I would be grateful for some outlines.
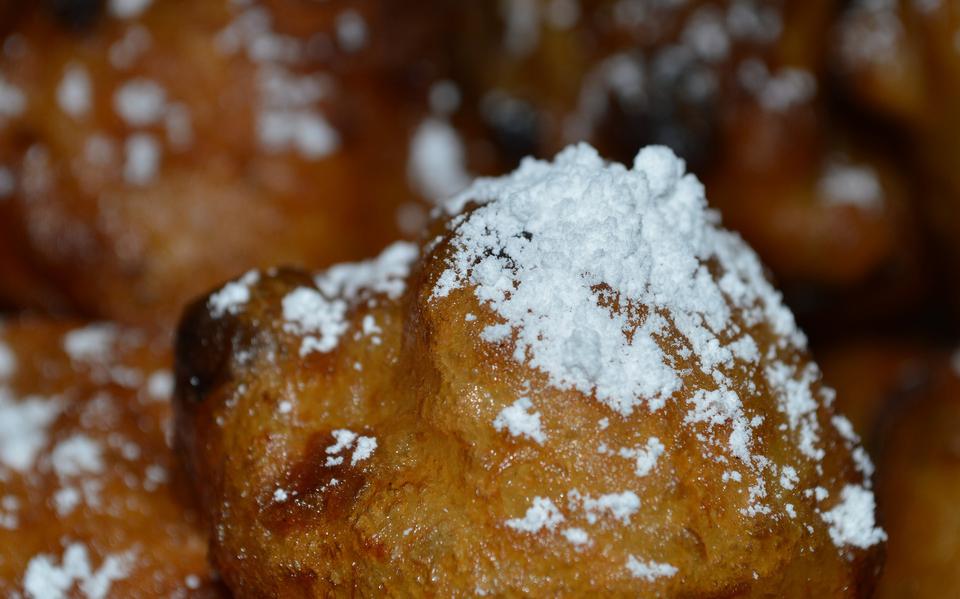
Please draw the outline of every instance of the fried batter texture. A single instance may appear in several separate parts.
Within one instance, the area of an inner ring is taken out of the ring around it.
[[[422,245],[396,244],[372,262],[342,265],[313,276],[289,269],[249,273],[189,307],[179,327],[176,361],[176,441],[209,524],[212,562],[237,596],[597,596],[866,596],[871,590],[885,533],[874,525],[868,461],[856,447],[850,423],[836,414],[790,314],[768,283],[754,254],[706,209],[702,186],[666,148],[648,148],[639,154],[633,170],[605,163],[586,145],[565,150],[551,163],[528,160],[511,176],[479,182],[445,206]]]
[[[107,325],[75,326],[69,323],[25,319],[0,327],[0,595],[7,597],[180,597],[214,598],[227,596],[207,565],[205,540],[199,529],[196,515],[174,483],[176,470],[166,438],[170,417],[172,382],[168,353],[142,333]]]

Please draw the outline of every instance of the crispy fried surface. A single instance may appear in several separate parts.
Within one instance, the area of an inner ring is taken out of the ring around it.
[[[198,532],[195,512],[185,507],[184,495],[175,489],[176,469],[164,436],[169,423],[169,353],[141,333],[102,325],[81,327],[33,319],[7,324],[0,331],[0,410],[2,414],[0,451],[0,595],[45,597],[82,594],[91,597],[225,597],[207,565],[204,537]]]
[[[407,183],[408,146],[416,125],[428,115],[428,87],[437,79],[436,32],[443,19],[423,5],[423,14],[405,4],[364,1],[330,4],[285,0],[240,5],[226,1],[173,1],[153,2],[136,18],[118,18],[95,2],[83,14],[56,18],[40,3],[24,10],[0,57],[0,76],[22,94],[22,108],[0,115],[0,161],[17,186],[0,206],[0,244],[11,246],[0,259],[0,294],[21,305],[65,309],[134,323],[173,322],[186,301],[213,285],[248,268],[276,264],[320,265],[372,255],[398,236],[398,209],[417,199]]]
[[[819,503],[806,489],[821,485],[833,499],[859,478],[844,441],[829,422],[833,411],[821,404],[817,414],[825,455],[817,464],[803,458],[784,434],[786,417],[773,406],[779,395],[760,374],[733,376],[749,409],[763,419],[754,432],[764,455],[774,463],[798,463],[798,484],[783,488],[771,471],[734,482],[723,475],[729,466],[704,444],[707,427],[685,424],[685,391],[653,415],[643,410],[624,417],[592,398],[550,386],[542,373],[511,359],[510,342],[482,342],[480,331],[499,320],[465,288],[438,301],[430,296],[452,250],[450,233],[442,223],[408,281],[406,293],[395,300],[371,291],[326,298],[346,301],[346,327],[335,350],[302,354],[303,342],[284,317],[284,298],[315,281],[298,271],[278,271],[248,285],[249,299],[228,310],[216,310],[218,294],[194,304],[182,320],[177,345],[177,440],[210,524],[212,559],[229,587],[240,596],[463,596],[486,593],[508,596],[576,595],[705,597],[728,596],[863,596],[870,593],[878,551],[835,548],[819,514],[837,499]],[[493,425],[502,410],[524,396],[534,399],[547,437],[539,442]],[[669,447],[653,471],[638,477],[633,461],[605,454],[601,449],[638,446],[654,435]],[[562,525],[525,531],[515,524],[547,497],[562,516]],[[749,329],[765,354],[805,367],[807,356],[776,348],[777,339],[765,324]],[[637,495],[640,510],[609,511],[583,501],[629,490]],[[695,362],[681,355],[668,337],[663,343],[692,389],[706,383]],[[764,486],[770,513],[748,516],[752,485]],[[632,575],[629,561],[676,567],[674,574]],[[360,451],[361,441],[342,444],[344,429],[377,442],[368,458]]]

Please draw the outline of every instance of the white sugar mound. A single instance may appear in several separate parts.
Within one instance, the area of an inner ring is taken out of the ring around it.
[[[641,149],[632,168],[604,161],[592,147],[582,144],[567,148],[551,162],[526,159],[515,173],[500,178],[479,180],[444,206],[447,213],[455,216],[473,201],[480,207],[452,221],[454,253],[432,294],[435,299],[445,297],[454,289],[469,288],[511,327],[516,349],[514,357],[547,374],[552,385],[591,394],[621,414],[628,415],[643,403],[657,411],[682,385],[671,357],[660,348],[662,338],[676,329],[704,372],[723,382],[717,367],[731,363],[735,356],[727,338],[733,306],[748,326],[766,321],[784,343],[802,346],[805,342],[779,295],[765,279],[757,256],[735,235],[719,227],[719,215],[707,207],[703,185],[685,170],[685,163],[664,146]],[[497,329],[484,338],[503,338]],[[719,275],[711,274],[707,264],[716,265]],[[611,303],[619,303],[620,311],[611,310]]]

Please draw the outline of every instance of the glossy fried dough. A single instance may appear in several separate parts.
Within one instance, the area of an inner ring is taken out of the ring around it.
[[[0,327],[0,595],[7,597],[225,597],[207,565],[205,539],[199,531],[196,515],[174,485],[179,476],[166,440],[170,417],[169,397],[172,387],[168,353],[142,333],[105,325],[76,326],[39,320],[23,320]]]
[[[189,307],[180,326],[177,344],[177,441],[209,523],[212,562],[238,596],[554,596],[866,596],[872,588],[883,532],[873,526],[873,498],[863,471],[869,467],[846,420],[833,413],[831,391],[823,387],[779,298],[762,278],[758,262],[735,237],[705,224],[665,244],[678,251],[689,238],[717,239],[711,269],[680,261],[701,273],[704,294],[721,280],[730,293],[721,307],[700,296],[698,310],[730,312],[718,342],[735,354],[724,366],[710,366],[714,347],[681,308],[652,291],[649,304],[635,304],[628,281],[581,287],[590,299],[579,305],[576,284],[565,293],[570,311],[584,310],[564,342],[549,276],[592,254],[570,236],[584,235],[586,246],[605,238],[609,251],[628,240],[613,230],[568,230],[560,207],[536,215],[543,197],[566,190],[576,202],[602,202],[589,209],[604,227],[616,227],[606,211],[632,197],[623,185],[636,186],[638,209],[651,211],[636,235],[659,236],[656,211],[703,216],[702,189],[692,177],[673,180],[677,160],[664,149],[641,152],[636,172],[603,165],[589,148],[567,149],[553,165],[529,161],[513,176],[474,186],[446,213],[419,247],[397,244],[373,262],[339,266],[313,277],[290,269],[246,275]],[[650,383],[649,373],[590,362],[611,347],[635,356],[663,356],[659,372],[668,392],[635,395],[622,389]],[[606,318],[625,319],[613,339],[591,338],[591,326],[604,327]],[[511,214],[525,213],[530,231],[509,233]],[[678,259],[661,245],[653,245],[651,261]],[[558,253],[537,269],[530,266],[548,246]],[[469,254],[474,234],[491,245]],[[512,312],[511,303],[531,301],[529,311]],[[578,390],[584,376],[594,381],[591,393]],[[658,278],[651,284],[662,291],[671,284]],[[607,259],[598,254],[595,270],[602,271]],[[577,175],[592,172],[592,187]]]
[[[408,148],[417,125],[429,115],[428,88],[439,79],[436,35],[441,19],[423,3],[423,14],[404,4],[360,0],[333,4],[284,0],[251,2],[169,0],[149,3],[137,14],[118,13],[114,3],[91,3],[72,19],[52,14],[43,2],[23,8],[0,53],[0,278],[0,296],[15,305],[59,309],[135,323],[173,323],[184,303],[210,286],[248,268],[283,263],[313,267],[372,255],[399,236],[400,219],[417,197],[407,182]]]

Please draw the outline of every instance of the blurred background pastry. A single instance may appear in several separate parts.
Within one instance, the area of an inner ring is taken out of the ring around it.
[[[4,324],[0,330],[0,594],[10,597],[108,597],[133,596],[218,598],[227,596],[206,561],[206,541],[188,495],[177,486],[180,476],[167,444],[170,431],[170,395],[174,387],[167,345],[144,332],[109,325],[24,319]]]

